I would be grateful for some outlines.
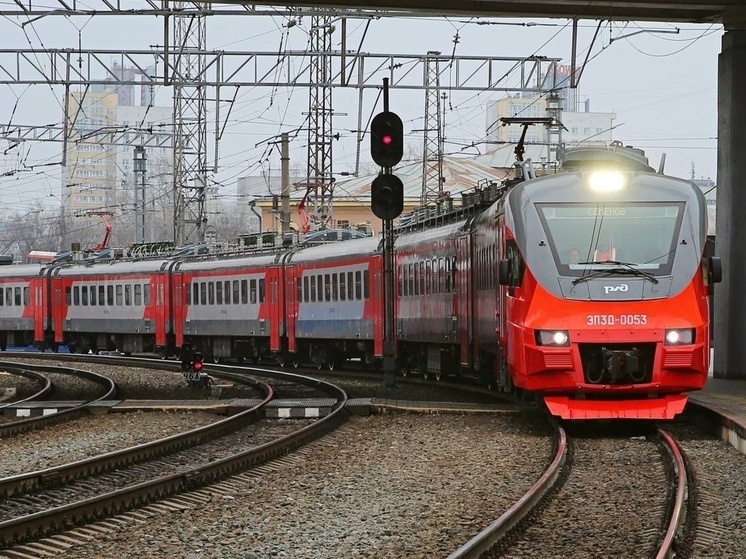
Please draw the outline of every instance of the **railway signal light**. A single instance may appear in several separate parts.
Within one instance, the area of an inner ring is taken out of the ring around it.
[[[371,187],[371,208],[374,214],[379,218],[383,220],[392,220],[399,216],[403,210],[403,183],[397,176],[390,174],[381,174],[373,180]]]
[[[375,163],[384,168],[392,168],[401,161],[403,154],[403,124],[399,116],[395,113],[388,111],[384,111],[376,115],[371,122],[370,129],[370,141],[371,155]]]
[[[201,372],[203,365],[203,355],[198,352],[194,352],[192,359],[192,367],[195,372]]]

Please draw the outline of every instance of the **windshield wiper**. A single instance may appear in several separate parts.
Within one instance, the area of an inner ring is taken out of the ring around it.
[[[648,272],[635,268],[633,264],[625,262],[613,260],[605,260],[603,261],[592,261],[580,262],[577,264],[586,265],[609,264],[615,267],[598,270],[592,273],[573,280],[571,284],[575,285],[603,275],[616,274],[634,275],[640,277],[644,277],[656,285],[660,282],[655,276]]]

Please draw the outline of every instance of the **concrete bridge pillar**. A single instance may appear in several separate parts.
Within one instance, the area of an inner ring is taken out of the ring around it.
[[[746,27],[743,22],[726,22],[719,61],[718,82],[718,149],[716,252],[723,260],[723,281],[715,286],[714,339],[714,376],[720,378],[746,378]]]

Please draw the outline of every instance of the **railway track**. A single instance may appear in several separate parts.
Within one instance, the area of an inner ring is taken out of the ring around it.
[[[596,463],[597,473],[602,482],[600,486],[594,486],[590,493],[582,493],[578,488],[590,479],[588,468],[595,460],[587,458],[603,451],[599,447],[577,450],[579,440],[573,445],[562,427],[556,426],[554,454],[546,470],[527,492],[506,512],[468,542],[450,555],[448,559],[476,559],[482,557],[498,557],[505,553],[517,557],[541,557],[551,548],[552,555],[585,557],[604,556],[652,557],[659,559],[674,557],[687,515],[687,489],[691,479],[680,447],[671,435],[661,429],[651,438],[660,450],[659,482],[665,482],[665,490],[661,492],[659,484],[652,493],[666,495],[662,501],[641,508],[644,518],[637,520],[648,524],[640,530],[635,520],[629,521],[630,502],[640,498],[638,489],[633,487],[623,499],[610,499],[603,516],[590,513],[582,503],[587,497],[603,500],[603,487],[609,493],[622,490],[617,483],[603,476],[606,471]],[[597,531],[590,530],[571,510],[576,506],[585,520],[596,524]],[[616,534],[608,525],[609,519],[620,519]],[[630,461],[632,453],[616,457],[612,462]],[[596,547],[595,552],[580,544],[580,540],[586,540]],[[612,503],[625,503],[628,508],[614,511]],[[631,468],[627,468],[627,475],[635,475]]]
[[[221,370],[219,374],[236,382],[252,383],[263,389],[265,396],[257,405],[218,422],[157,441],[65,465],[0,480],[0,493],[5,497],[0,503],[0,545],[3,549],[39,539],[80,524],[107,517],[170,496],[195,489],[241,471],[249,469],[293,450],[333,429],[346,419],[346,394],[331,384],[295,375],[264,371],[263,375],[309,384],[316,391],[323,391],[335,398],[337,402],[330,415],[320,420],[279,427],[267,421],[260,421],[265,407],[276,395],[272,387],[245,374]],[[252,431],[248,433],[243,429],[253,424]]]

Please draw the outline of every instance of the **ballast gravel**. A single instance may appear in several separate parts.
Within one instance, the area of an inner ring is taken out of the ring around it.
[[[71,547],[61,557],[80,559],[131,557],[200,559],[205,558],[237,559],[262,558],[424,558],[444,557],[471,538],[518,499],[543,471],[551,451],[551,437],[543,423],[514,417],[479,415],[383,415],[351,419],[346,425],[325,438],[308,445],[294,458],[256,477],[242,476],[241,481],[222,485],[220,490],[207,491],[207,501],[192,509],[155,515],[141,523],[131,521],[120,529],[101,536],[85,545]]]

